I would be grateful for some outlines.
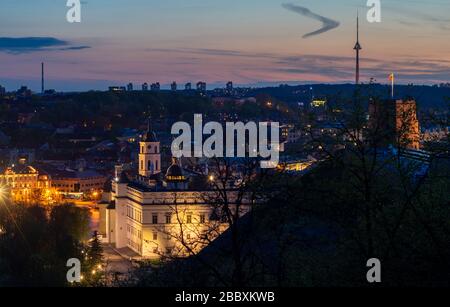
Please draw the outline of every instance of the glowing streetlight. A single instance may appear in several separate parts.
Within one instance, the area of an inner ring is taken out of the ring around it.
[[[1,202],[5,202],[7,200],[8,196],[8,192],[6,187],[2,185],[0,185],[0,200]]]

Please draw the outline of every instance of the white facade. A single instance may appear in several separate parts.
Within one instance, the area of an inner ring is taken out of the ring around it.
[[[152,191],[139,183],[126,183],[114,182],[111,197],[112,202],[115,203],[115,209],[106,210],[106,219],[111,220],[113,216],[116,221],[106,223],[110,229],[105,233],[109,233],[108,243],[113,243],[116,248],[122,248],[127,247],[143,257],[150,258],[159,258],[163,256],[184,256],[189,255],[188,246],[194,253],[205,247],[206,242],[213,239],[226,230],[228,225],[217,220],[211,219],[215,207],[204,202],[207,194],[214,196],[212,191]],[[248,204],[240,207],[241,215],[245,214],[251,208]],[[230,191],[229,196],[232,201],[235,193]]]
[[[148,132],[140,143],[139,164],[139,177],[134,181],[130,181],[122,172],[120,167],[116,168],[116,177],[112,184],[112,190],[99,205],[103,228],[98,232],[104,236],[104,242],[108,243],[119,249],[128,248],[142,257],[149,258],[160,258],[164,256],[185,256],[197,252],[228,228],[228,224],[220,220],[215,212],[218,208],[206,201],[216,198],[215,191],[192,191],[188,189],[188,185],[181,168],[175,161],[169,168],[163,181],[156,176],[161,173],[160,143],[156,141],[155,135]],[[231,210],[236,210],[234,203],[238,194],[234,191],[227,191],[227,196]],[[239,206],[239,214],[243,215],[250,210],[250,201],[242,200],[246,205]]]

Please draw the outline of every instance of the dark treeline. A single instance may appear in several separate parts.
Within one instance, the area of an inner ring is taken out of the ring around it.
[[[94,276],[90,273],[102,263],[101,247],[97,238],[90,239],[93,234],[89,234],[89,215],[88,210],[70,205],[60,205],[48,207],[35,205],[31,206],[9,203],[2,200],[0,204],[0,286],[70,286],[66,276],[69,269],[66,264],[69,259],[76,258],[80,260],[83,277],[83,285],[95,285],[101,282],[102,277],[100,273]]]

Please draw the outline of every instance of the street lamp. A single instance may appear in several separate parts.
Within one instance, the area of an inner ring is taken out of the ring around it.
[[[1,202],[5,202],[8,197],[8,192],[6,187],[2,185],[0,185],[0,200]]]

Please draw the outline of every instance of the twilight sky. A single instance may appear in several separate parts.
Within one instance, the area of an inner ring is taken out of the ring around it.
[[[46,62],[46,87],[64,91],[98,89],[107,89],[107,85],[123,85],[131,81],[138,87],[144,82],[159,82],[165,85],[175,80],[179,84],[204,80],[212,87],[230,80],[243,85],[264,85],[283,82],[294,84],[312,82],[340,83],[354,80],[355,15],[358,7],[361,15],[362,81],[366,82],[372,77],[385,84],[390,71],[396,72],[398,83],[430,84],[450,81],[450,0],[382,0],[382,23],[369,23],[366,19],[366,0],[111,0],[82,0],[82,23],[72,25],[66,21],[66,0],[1,0],[0,21],[0,84],[12,91],[23,84],[38,91],[40,80],[40,61]],[[322,22],[316,18],[324,20],[327,31],[314,35],[307,35],[322,28]]]

